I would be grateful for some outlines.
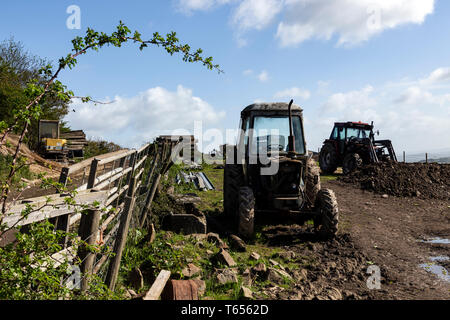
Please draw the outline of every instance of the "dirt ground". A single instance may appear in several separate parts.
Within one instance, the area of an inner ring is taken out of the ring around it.
[[[392,196],[384,197],[372,192],[361,190],[358,186],[338,181],[322,182],[322,188],[330,188],[336,193],[340,212],[340,230],[335,240],[325,241],[316,237],[311,227],[285,224],[261,228],[266,241],[265,245],[269,247],[277,247],[289,254],[294,253],[288,262],[298,265],[285,271],[296,281],[290,288],[269,285],[261,292],[260,299],[301,299],[348,299],[409,300],[413,299],[446,300],[450,298],[450,283],[448,274],[437,275],[430,272],[437,266],[450,270],[449,261],[431,261],[433,257],[450,257],[450,248],[448,243],[427,243],[426,240],[437,237],[448,240],[450,233],[450,202],[445,200],[410,198],[401,198]],[[380,289],[369,289],[367,282],[371,275],[367,273],[369,266],[379,266],[381,279]]]
[[[340,214],[340,226],[341,232],[350,234],[356,248],[371,259],[373,263],[380,266],[382,275],[388,281],[375,296],[380,299],[450,299],[450,282],[441,279],[418,265],[431,263],[430,257],[450,256],[450,249],[449,244],[428,243],[423,241],[435,237],[446,239],[450,238],[450,201],[434,199],[384,197],[377,194],[359,189],[354,186],[337,181],[331,181],[323,185],[334,190],[338,199]],[[448,271],[448,261],[444,261],[443,265],[447,264]],[[388,292],[384,293],[383,287]]]

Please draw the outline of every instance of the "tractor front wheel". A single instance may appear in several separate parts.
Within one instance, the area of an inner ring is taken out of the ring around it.
[[[332,144],[328,143],[322,147],[319,157],[319,162],[320,168],[324,174],[333,174],[336,170],[338,166],[338,156],[334,146]]]
[[[315,228],[320,236],[328,238],[333,238],[337,234],[338,228],[339,213],[338,208],[336,197],[333,191],[329,189],[321,189],[318,194],[317,199],[316,207],[317,211],[317,217],[314,221]]]
[[[227,217],[235,223],[235,220],[238,215],[239,201],[239,188],[243,183],[244,178],[243,177],[242,166],[235,164],[226,164],[224,170],[224,183],[223,187],[224,199],[224,212]]]
[[[362,166],[363,162],[359,154],[355,153],[349,153],[344,157],[343,164],[343,171],[344,175],[346,175],[350,173],[356,169]]]
[[[314,206],[316,201],[317,195],[321,188],[320,179],[320,169],[317,165],[315,161],[312,159],[308,159],[307,162],[306,188],[306,190],[307,202],[310,207]]]
[[[250,187],[241,187],[239,190],[239,217],[238,232],[242,237],[246,238],[250,238],[253,236],[254,228],[255,204],[255,200],[254,196],[253,191]]]

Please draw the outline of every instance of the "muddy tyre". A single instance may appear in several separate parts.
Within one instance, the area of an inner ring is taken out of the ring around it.
[[[329,189],[321,189],[317,195],[316,206],[317,211],[318,215],[314,222],[317,233],[321,236],[327,238],[332,238],[336,236],[338,229],[339,212],[336,197],[333,191]]]
[[[317,195],[321,188],[320,179],[320,169],[316,163],[313,159],[308,159],[307,164],[306,187],[306,191],[307,203],[309,207],[313,207],[316,202]]]
[[[352,172],[358,168],[362,166],[363,162],[359,154],[355,153],[349,153],[344,157],[343,164],[343,174],[346,175]]]
[[[323,146],[320,152],[319,156],[319,160],[320,168],[324,174],[333,174],[336,170],[338,166],[338,156],[336,151],[333,145],[328,143]]]
[[[238,233],[241,237],[249,239],[253,236],[254,229],[255,207],[255,200],[253,192],[251,188],[247,187],[241,187],[239,190],[239,210],[238,229]]]
[[[225,215],[234,221],[237,219],[239,206],[239,189],[243,182],[242,166],[234,164],[226,164],[224,170],[224,183],[223,187],[224,199],[224,211]]]

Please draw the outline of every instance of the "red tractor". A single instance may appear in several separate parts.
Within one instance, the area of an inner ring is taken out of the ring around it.
[[[390,140],[374,140],[373,123],[369,124],[360,122],[337,122],[334,125],[330,138],[325,140],[320,152],[319,159],[320,168],[324,174],[332,174],[340,166],[342,166],[344,174],[348,174],[363,164],[376,163],[383,161],[392,161],[397,162],[397,158]],[[377,135],[380,133],[377,130]]]

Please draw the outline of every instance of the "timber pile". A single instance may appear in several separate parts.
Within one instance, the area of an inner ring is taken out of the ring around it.
[[[86,141],[86,136],[83,130],[73,130],[75,131],[71,131],[64,133],[61,134],[61,138],[67,140],[67,148],[68,150],[73,152],[74,156],[83,157],[83,152],[84,146],[88,145],[87,139]]]

